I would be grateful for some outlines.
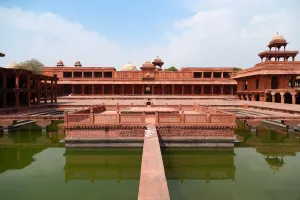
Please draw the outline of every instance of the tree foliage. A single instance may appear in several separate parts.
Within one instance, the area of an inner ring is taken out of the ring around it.
[[[172,66],[168,68],[167,67],[166,71],[178,71],[178,69],[174,66]]]
[[[15,68],[29,70],[36,74],[41,74],[42,70],[42,66],[44,66],[39,60],[32,58],[34,59],[27,60],[23,62],[17,63],[15,67]]]
[[[242,70],[242,69],[237,67],[233,67],[233,71],[236,72]]]

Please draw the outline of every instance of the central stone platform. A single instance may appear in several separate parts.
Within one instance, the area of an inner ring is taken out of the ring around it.
[[[190,146],[197,147],[214,147],[219,146],[228,147],[232,147],[234,142],[235,114],[229,113],[208,107],[196,105],[167,105],[163,106],[145,105],[134,106],[122,105],[117,104],[108,106],[104,105],[94,106],[87,109],[78,110],[72,113],[65,113],[64,118],[65,118],[64,125],[67,137],[65,139],[66,147],[84,147],[137,146],[141,147],[143,143],[144,133],[147,124],[152,124],[156,126],[161,146],[184,147]]]

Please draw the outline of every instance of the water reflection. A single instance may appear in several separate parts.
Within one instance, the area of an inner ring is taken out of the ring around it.
[[[105,148],[98,149],[66,149],[66,153],[64,154],[66,162],[64,169],[66,182],[74,180],[90,180],[92,183],[96,180],[116,180],[118,183],[122,180],[139,180],[140,176],[140,172],[142,155],[142,149],[140,148],[123,149]]]
[[[0,134],[0,174],[8,170],[22,169],[31,164],[35,161],[34,156],[37,154],[50,147],[61,147],[64,145],[58,142],[65,136],[59,132],[57,127],[59,123],[54,123],[49,126],[49,132],[45,133],[40,131],[36,131],[36,124],[31,124],[27,125],[15,130],[15,131],[4,134]]]
[[[205,180],[207,183],[211,180],[226,180],[224,179],[234,180],[236,168],[234,164],[234,158],[235,154],[233,149],[182,149],[169,148],[171,149],[163,149],[162,152],[165,169],[166,177],[167,179],[180,180],[182,183],[186,180]]]

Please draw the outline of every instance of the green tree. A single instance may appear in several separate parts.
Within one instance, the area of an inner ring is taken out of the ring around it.
[[[42,70],[42,66],[44,66],[39,60],[32,58],[34,59],[27,60],[23,62],[17,63],[15,67],[15,68],[29,70],[36,74],[41,74]]]
[[[242,69],[237,67],[233,67],[233,71],[236,72],[242,70]]]
[[[165,71],[178,71],[178,69],[174,66],[172,66],[166,69],[168,70]]]

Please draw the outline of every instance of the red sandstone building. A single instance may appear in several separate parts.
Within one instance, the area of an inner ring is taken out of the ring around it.
[[[48,102],[55,103],[57,102],[57,98],[56,85],[58,79],[55,77],[50,77],[43,75],[34,74],[30,71],[21,69],[15,69],[13,63],[5,68],[0,67],[0,108],[15,107],[15,108],[24,107],[31,107],[31,105],[37,105],[41,102],[48,103]],[[1,58],[6,54],[0,53]]]
[[[59,78],[58,85],[60,89],[60,94],[89,95],[207,95],[218,94],[231,95],[235,93],[236,89],[236,81],[232,79],[234,73],[233,68],[183,68],[179,71],[162,71],[162,65],[165,63],[158,57],[152,62],[145,62],[138,71],[133,64],[129,63],[123,66],[122,71],[118,71],[112,67],[82,67],[81,63],[78,60],[74,65],[74,67],[64,66],[63,62],[59,61],[55,67],[44,67],[42,71],[44,75],[53,76],[55,75]]]
[[[234,78],[237,82],[237,93],[240,99],[251,101],[261,101],[281,103],[300,104],[300,90],[299,86],[300,80],[300,62],[294,60],[299,51],[290,51],[286,50],[287,42],[282,36],[277,33],[270,42],[268,46],[269,49],[258,54],[262,62],[257,64],[254,67],[239,71]]]

